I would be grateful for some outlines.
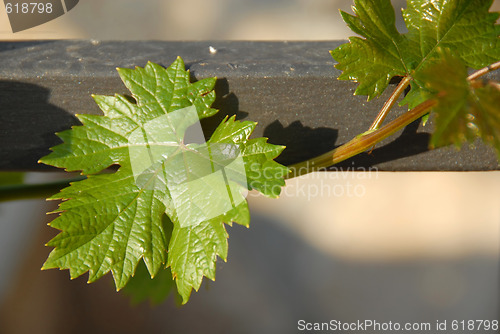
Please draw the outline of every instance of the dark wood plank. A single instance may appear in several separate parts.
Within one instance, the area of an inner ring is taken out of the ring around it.
[[[78,123],[74,115],[81,113],[101,113],[89,95],[102,94],[127,93],[116,72],[115,67],[144,66],[148,60],[167,66],[178,56],[182,57],[195,80],[211,76],[218,76],[216,107],[220,109],[219,115],[203,123],[208,133],[224,115],[235,114],[240,118],[259,122],[254,136],[268,136],[271,143],[288,145],[280,160],[286,164],[297,162],[325,152],[351,139],[368,128],[393,86],[381,98],[368,102],[365,97],[352,95],[357,84],[336,79],[340,72],[333,67],[334,62],[328,52],[343,41],[317,42],[166,42],[148,41],[126,42],[72,41],[0,42],[0,170],[50,170],[51,168],[37,163],[38,159],[49,152],[49,148],[60,142],[54,134]],[[370,166],[389,171],[460,170],[499,170],[500,166],[492,149],[480,143],[457,151],[451,147],[430,151],[426,149],[432,122],[425,127],[415,122],[399,134],[384,141],[369,155],[364,153],[336,167],[362,169]],[[405,110],[397,107],[389,117],[394,118]],[[209,51],[210,46],[216,49],[216,54]],[[500,79],[496,73],[489,76]]]

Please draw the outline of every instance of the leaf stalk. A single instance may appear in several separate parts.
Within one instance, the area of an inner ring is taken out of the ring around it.
[[[473,73],[469,76],[468,76],[467,80],[471,81],[475,80],[484,75],[495,70],[500,69],[500,61],[499,61],[481,69]]]
[[[385,119],[387,115],[403,92],[409,85],[412,79],[410,76],[404,76],[398,85],[389,98],[384,104],[368,131],[374,130],[378,129]]]

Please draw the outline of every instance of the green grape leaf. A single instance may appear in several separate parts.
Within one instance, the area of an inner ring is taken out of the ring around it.
[[[470,67],[478,69],[500,59],[499,26],[494,23],[500,14],[488,12],[493,0],[459,0],[455,1],[437,0],[407,0],[407,9],[403,10],[403,17],[409,32],[405,34],[399,34],[395,26],[394,11],[390,0],[355,0],[353,8],[356,16],[342,12],[342,16],[349,27],[364,38],[351,37],[349,43],[340,46],[331,52],[333,57],[338,61],[337,68],[343,71],[339,79],[357,81],[359,85],[355,93],[359,95],[368,95],[368,100],[379,95],[385,90],[392,76],[405,76],[410,75],[415,79],[411,84],[411,91],[402,102],[412,108],[424,101],[425,84],[417,79],[419,71],[426,67],[427,63],[436,57],[438,48],[447,48],[451,50]]]
[[[140,262],[137,267],[133,277],[129,281],[122,291],[125,295],[129,296],[133,305],[136,305],[147,300],[149,300],[152,305],[157,305],[161,303],[172,293],[176,295],[176,297],[180,297],[177,292],[170,268],[160,269],[156,275],[153,278],[144,264],[144,262]],[[162,218],[163,227],[165,232],[167,244],[170,241],[173,228],[173,224],[166,214]]]
[[[418,64],[416,69],[422,68],[428,60],[436,57],[439,48],[446,48],[452,51],[470,67],[478,69],[498,60],[500,56],[500,47],[499,38],[500,26],[494,24],[500,14],[488,12],[493,0],[463,0],[449,1],[407,0],[407,9],[403,10],[403,16],[408,30],[407,37],[419,49],[415,59],[410,59]]]
[[[427,82],[427,87],[430,93],[425,97],[435,99],[438,104],[432,109],[435,116],[435,130],[431,138],[431,146],[435,147],[453,144],[458,147],[467,141],[471,141],[480,136],[486,142],[493,145],[500,159],[500,89],[496,86],[489,83],[485,84],[481,82],[470,82],[467,78],[467,69],[462,60],[448,50],[441,50],[437,50],[440,55],[440,60],[428,66],[418,74],[420,80]]]
[[[248,227],[249,217],[245,194],[253,188],[270,197],[277,197],[284,183],[283,177],[289,170],[273,161],[285,147],[269,144],[265,138],[248,139],[257,123],[236,121],[234,117],[224,119],[208,141],[204,143],[204,136],[199,120],[217,113],[210,106],[216,97],[213,89],[216,79],[211,77],[190,84],[189,71],[185,71],[183,61],[179,58],[167,69],[150,62],[144,68],[118,69],[118,74],[133,96],[93,96],[104,115],[77,115],[82,125],[57,134],[64,142],[53,148],[53,152],[40,160],[44,163],[72,171],[79,170],[89,178],[72,184],[51,198],[64,200],[56,211],[61,215],[49,224],[62,231],[47,244],[54,247],[42,269],[56,268],[69,269],[72,279],[89,271],[89,283],[94,281],[111,271],[117,290],[123,288],[134,274],[139,261],[143,259],[151,278],[168,265],[185,304],[189,298],[192,287],[197,291],[204,275],[214,280],[217,256],[227,258],[227,235],[224,224],[235,222]],[[115,173],[102,172],[111,165],[120,165]],[[171,232],[165,228],[164,219],[174,224]]]
[[[398,32],[395,25],[395,13],[390,0],[355,0],[353,8],[356,17],[341,11],[342,18],[353,31],[366,38],[353,37],[349,38],[350,42],[342,45],[330,52],[338,62],[336,68],[344,71],[338,78],[344,80],[353,80],[360,83],[355,92],[356,95],[368,95],[368,99],[378,96],[384,91],[392,77],[397,75],[401,76],[408,72],[402,59],[403,50],[399,50],[403,38]]]
[[[192,289],[198,290],[204,276],[213,280],[215,279],[215,262],[218,255],[225,261],[227,258],[228,247],[227,242],[228,236],[223,222],[219,220],[215,219],[213,220],[204,222],[194,227],[180,228],[174,230],[169,250],[169,255],[168,264],[171,268],[173,274],[177,281],[177,289],[185,304],[189,298]]]

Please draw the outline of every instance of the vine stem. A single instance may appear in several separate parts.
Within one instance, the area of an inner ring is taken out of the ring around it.
[[[284,178],[288,179],[300,176],[311,172],[321,170],[338,163],[358,154],[363,152],[377,143],[398,131],[417,119],[428,113],[430,109],[437,103],[435,100],[427,100],[379,129],[359,135],[345,144],[329,152],[315,158],[289,166],[291,170],[289,174]]]
[[[377,130],[383,122],[387,115],[394,105],[398,99],[411,82],[413,78],[408,75],[403,77],[399,84],[385,103],[379,112],[377,116],[370,127],[368,131]],[[470,75],[467,79],[470,81],[476,80],[478,78],[492,71],[500,68],[500,62],[497,62],[481,69],[477,71]]]
[[[368,131],[359,135],[350,141],[329,152],[309,160],[288,166],[291,170],[289,174],[285,176],[285,179],[296,177],[315,171],[323,170],[331,166],[365,151],[379,142],[403,128],[412,122],[428,113],[437,102],[433,100],[428,100],[402,115],[381,128],[377,130],[377,127],[381,124],[389,110],[393,107],[396,101],[409,84],[412,79],[410,76],[406,76],[401,81],[391,96],[386,102]],[[492,71],[500,69],[500,60],[471,74],[466,80],[473,81],[486,74]]]
[[[398,99],[411,82],[412,78],[409,76],[405,76],[400,82],[389,98],[384,104],[368,131],[370,131],[378,129]]]
[[[467,80],[471,81],[475,80],[484,75],[490,72],[495,70],[500,69],[500,61],[499,61],[481,69],[473,73],[469,76],[468,76]]]
[[[58,192],[63,188],[69,186],[70,183],[82,180],[87,178],[83,176],[73,178],[56,181],[48,183],[38,184],[21,184],[5,186],[0,187],[0,202],[22,199],[47,198],[53,195]]]

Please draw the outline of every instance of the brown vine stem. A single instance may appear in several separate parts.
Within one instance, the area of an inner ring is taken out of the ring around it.
[[[409,76],[405,76],[400,82],[389,98],[384,104],[368,131],[370,131],[378,129],[398,99],[411,82],[412,78]]]
[[[477,71],[470,75],[467,79],[470,81],[471,81],[475,80],[484,75],[490,72],[495,70],[500,69],[500,61],[495,63],[494,63]]]
[[[384,110],[390,110],[398,98],[411,81],[411,77],[407,76],[400,83],[384,106],[374,122],[368,131],[359,135],[347,143],[333,150],[315,158],[289,166],[291,171],[284,179],[288,179],[306,174],[315,171],[325,170],[326,168],[338,163],[363,152],[404,127],[412,122],[428,113],[433,106],[437,103],[435,100],[427,100],[376,131],[374,124],[380,124],[386,116],[381,116]],[[494,70],[500,69],[500,61],[481,69],[470,75],[467,79],[472,81]]]
[[[303,175],[315,171],[323,170],[328,167],[338,163],[358,154],[363,152],[377,143],[398,131],[417,119],[428,113],[430,109],[437,103],[435,100],[427,100],[411,110],[377,130],[361,134],[345,144],[329,152],[315,158],[289,166],[291,170],[289,174],[285,177],[287,179]]]
[[[403,77],[398,85],[389,98],[384,104],[368,131],[370,131],[378,129],[385,119],[387,115],[394,105],[398,99],[411,82],[412,77],[408,75]],[[478,78],[490,72],[500,68],[500,62],[495,62],[497,63],[492,64],[477,71],[470,75],[467,79],[470,81],[476,80]]]

